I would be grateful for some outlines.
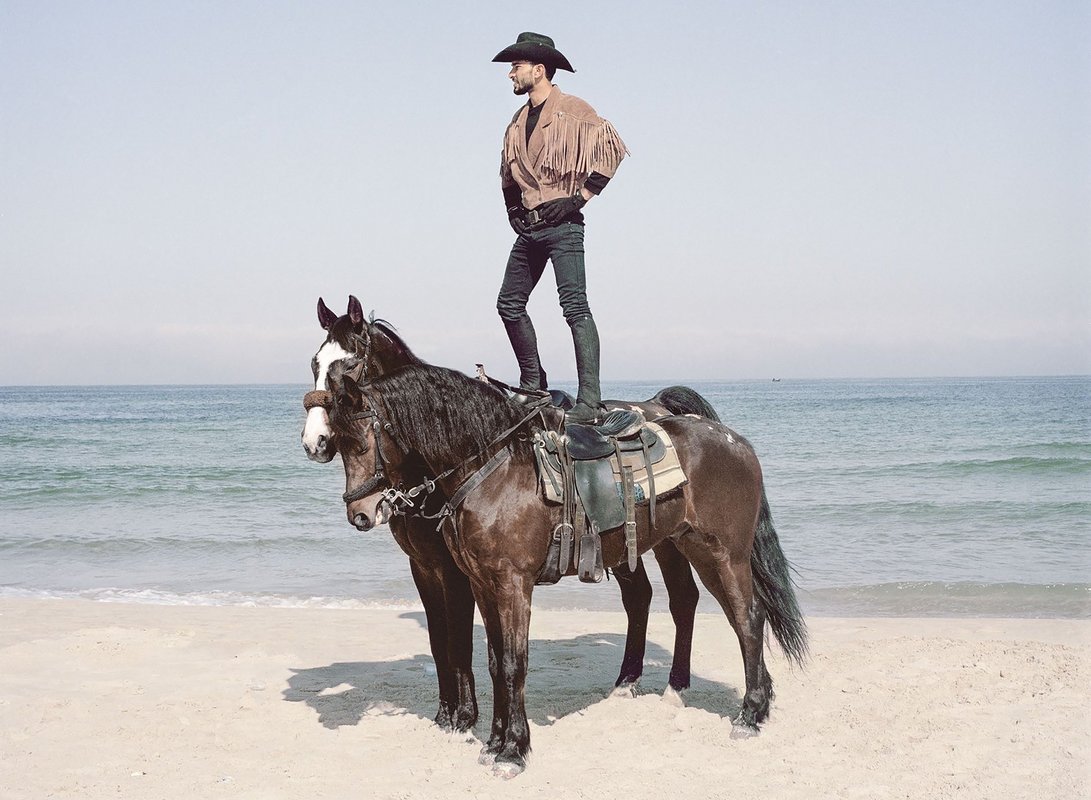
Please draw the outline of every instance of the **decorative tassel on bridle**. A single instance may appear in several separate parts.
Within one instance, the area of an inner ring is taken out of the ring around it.
[[[333,404],[333,398],[332,393],[326,390],[313,390],[306,393],[303,399],[303,407],[307,412],[314,408],[319,407],[329,410]]]

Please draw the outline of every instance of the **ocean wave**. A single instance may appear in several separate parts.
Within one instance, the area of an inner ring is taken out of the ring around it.
[[[1006,584],[923,582],[896,582],[800,591],[800,601],[807,616],[884,617],[946,617],[1091,619],[1091,584]],[[423,609],[417,597],[364,598],[341,596],[215,590],[182,592],[154,589],[129,589],[113,587],[76,590],[38,589],[0,585],[0,598],[48,599],[155,605],[386,610],[415,612]],[[568,611],[621,609],[616,597],[581,591],[584,585],[559,586],[535,596],[535,607]],[[702,613],[719,613],[714,603],[701,606]]]
[[[263,550],[272,549],[287,552],[303,549],[310,550],[318,546],[327,547],[334,545],[357,547],[359,539],[342,530],[342,525],[331,526],[302,533],[292,533],[252,535],[234,535],[196,534],[191,536],[157,535],[124,535],[113,533],[84,533],[78,534],[58,533],[20,537],[0,536],[0,553],[27,555],[33,553],[62,553],[67,558],[77,559],[87,555],[117,553],[135,556],[152,552],[183,552],[194,553],[207,552],[223,558],[242,550]],[[369,532],[369,540],[374,540],[389,532],[384,525]]]
[[[855,526],[879,516],[907,521],[924,520],[939,523],[958,521],[962,528],[967,522],[983,519],[1005,521],[1005,529],[999,529],[998,533],[1029,522],[1049,520],[1067,520],[1078,524],[1091,518],[1091,501],[1071,501],[1051,503],[1038,501],[1021,501],[988,499],[972,500],[945,497],[938,500],[915,500],[875,499],[860,501],[841,499],[825,502],[817,498],[812,501],[802,498],[785,505],[812,515],[850,520]]]
[[[827,480],[836,480],[840,478],[891,478],[962,479],[979,475],[992,477],[1009,475],[1021,477],[1065,477],[1091,474],[1091,457],[1069,456],[1022,455],[993,458],[963,458],[899,462],[889,461],[879,464],[839,464],[822,477]],[[813,465],[807,461],[796,461],[786,471],[810,475]],[[1090,449],[1083,445],[1079,451],[1085,455]]]
[[[1015,456],[995,459],[971,459],[946,461],[933,465],[933,469],[956,472],[1007,472],[1045,474],[1057,474],[1080,473],[1091,471],[1091,458],[1050,456]]]
[[[71,499],[81,503],[102,499],[123,499],[128,501],[155,496],[192,496],[253,494],[257,498],[282,490],[287,486],[298,486],[301,490],[314,489],[307,484],[310,477],[296,465],[263,465],[259,467],[238,467],[170,465],[146,466],[100,464],[84,468],[69,466],[5,468],[3,475],[4,488],[1,495],[7,501],[35,501]]]
[[[801,601],[808,612],[824,616],[857,616],[956,617],[1070,618],[1091,619],[1091,584],[1075,583],[1044,584],[913,581],[826,588],[806,590],[801,593]]]
[[[220,606],[243,607],[347,609],[410,611],[423,610],[423,605],[411,599],[361,599],[345,597],[286,595],[221,591],[182,593],[151,589],[105,588],[67,591],[63,590],[40,590],[0,586],[0,598],[45,599],[61,600],[76,599],[98,602],[180,606]]]

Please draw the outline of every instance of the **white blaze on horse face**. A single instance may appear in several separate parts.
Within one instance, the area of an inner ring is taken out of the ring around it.
[[[328,415],[325,409],[321,407],[315,407],[308,410],[302,437],[303,446],[311,453],[317,453],[320,436],[324,436],[329,439],[331,432]]]
[[[330,340],[323,345],[315,356],[317,367],[315,390],[326,390],[326,382],[330,366],[337,361],[349,358],[354,354],[345,351],[336,341]]]
[[[328,440],[332,435],[327,410],[322,407],[313,407],[308,412],[302,435],[302,441],[305,448],[312,453],[317,451],[320,438],[325,436]],[[320,391],[326,389],[326,382],[330,366],[337,361],[351,357],[351,353],[346,352],[337,342],[330,340],[323,345],[315,356],[317,371],[314,389]]]

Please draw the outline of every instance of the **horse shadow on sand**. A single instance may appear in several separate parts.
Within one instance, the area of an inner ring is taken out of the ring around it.
[[[431,721],[439,704],[435,664],[430,655],[419,654],[395,660],[343,662],[294,670],[283,693],[284,701],[304,703],[316,712],[320,724],[330,729],[356,725],[366,716],[411,714]],[[624,633],[585,634],[571,639],[531,639],[530,662],[526,688],[526,708],[528,719],[538,725],[549,725],[566,716],[596,704],[611,694],[624,649]],[[741,710],[742,700],[735,686],[693,675],[690,688],[684,692],[685,707],[701,709],[725,718],[733,718]],[[492,686],[487,664],[484,628],[475,624],[473,665],[481,714],[475,731],[479,736],[487,734],[490,725]],[[649,640],[646,650],[644,672],[636,692],[638,696],[661,695],[667,687],[672,653]],[[409,612],[400,616],[426,626],[424,612]]]

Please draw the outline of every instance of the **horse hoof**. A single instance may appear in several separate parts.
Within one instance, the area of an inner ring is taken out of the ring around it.
[[[757,727],[749,724],[737,722],[733,722],[730,738],[734,740],[749,739],[758,736],[759,732]]]
[[[498,762],[493,764],[491,772],[493,776],[504,780],[509,780],[516,777],[525,770],[525,766],[510,762]]]
[[[662,702],[677,708],[684,708],[686,705],[684,697],[683,690],[678,690],[668,686],[665,690],[662,696]]]
[[[480,753],[478,759],[478,764],[486,766],[490,766],[494,764],[496,760],[496,753],[491,751],[487,748],[483,748]]]
[[[636,682],[631,682],[616,686],[610,693],[609,698],[617,698],[629,699],[637,697],[637,686]]]

